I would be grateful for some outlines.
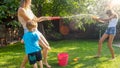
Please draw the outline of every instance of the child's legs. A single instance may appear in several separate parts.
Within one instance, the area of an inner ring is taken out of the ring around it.
[[[37,63],[35,63],[34,65],[33,63],[33,68],[38,68]]]
[[[103,35],[100,39],[98,45],[98,52],[97,56],[100,56],[102,48],[102,44],[104,40],[108,37],[108,34],[103,34]]]
[[[37,60],[39,64],[40,68],[43,68],[42,60],[42,56],[41,51],[37,53],[36,56]]]
[[[41,51],[36,51],[38,52],[35,52],[28,54],[28,57],[30,65],[33,65],[33,68],[37,68],[38,66],[37,65],[37,61],[41,61],[42,59]]]
[[[43,64],[41,60],[37,63],[39,63],[40,68],[43,68]]]
[[[113,41],[114,37],[115,36],[111,34],[110,36],[109,34],[108,45],[108,46],[112,55],[112,58],[115,58],[114,54],[114,50],[112,46]]]
[[[25,68],[25,65],[28,61],[28,55],[25,55],[21,65],[20,68]]]

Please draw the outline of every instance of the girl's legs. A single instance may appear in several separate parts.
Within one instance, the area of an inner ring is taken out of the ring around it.
[[[25,68],[25,65],[28,61],[28,55],[25,55],[21,65],[20,68]]]
[[[114,48],[113,50],[112,44],[114,37],[114,35],[109,35],[108,43],[108,47],[110,50],[112,57],[113,60],[115,57],[114,52]]]
[[[43,35],[41,33],[40,37],[41,39],[40,43],[46,44],[45,45],[41,45],[43,48],[43,57],[44,61],[43,59],[43,64],[47,66],[48,68],[52,67],[48,64],[47,59],[48,51],[49,49],[44,46],[48,46],[49,48],[49,44]],[[42,43],[42,41],[43,41],[43,42]]]
[[[100,39],[98,45],[98,52],[96,56],[94,57],[100,57],[102,48],[102,44],[104,41],[108,36],[108,34],[103,34],[103,35]]]
[[[42,61],[37,62],[39,63],[40,68],[44,68],[43,67]]]

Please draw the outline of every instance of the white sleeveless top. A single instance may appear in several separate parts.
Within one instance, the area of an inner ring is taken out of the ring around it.
[[[32,11],[31,9],[25,9],[27,10],[24,9],[25,12],[28,17],[32,20],[35,16]],[[20,16],[18,12],[18,19],[19,21],[22,25],[24,29],[27,29],[26,25],[26,21],[23,19],[24,18]]]
[[[110,20],[109,23],[108,27],[116,27],[116,26],[118,22],[118,18],[114,18]]]

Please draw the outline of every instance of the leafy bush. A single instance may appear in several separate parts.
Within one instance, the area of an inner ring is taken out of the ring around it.
[[[1,0],[0,3],[1,7],[0,5],[0,24],[9,25],[11,24],[14,28],[14,25],[16,27],[18,25],[16,21],[14,20],[17,20],[17,11],[19,4],[19,0]],[[13,22],[13,23],[12,24],[12,22]],[[14,24],[15,23],[17,24]]]

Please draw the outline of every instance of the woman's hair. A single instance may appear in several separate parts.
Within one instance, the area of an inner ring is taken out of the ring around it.
[[[29,0],[21,0],[20,7],[27,7],[28,1]]]
[[[26,24],[26,26],[29,31],[33,31],[35,27],[36,28],[37,27],[37,23],[35,21],[31,20],[29,20]]]

